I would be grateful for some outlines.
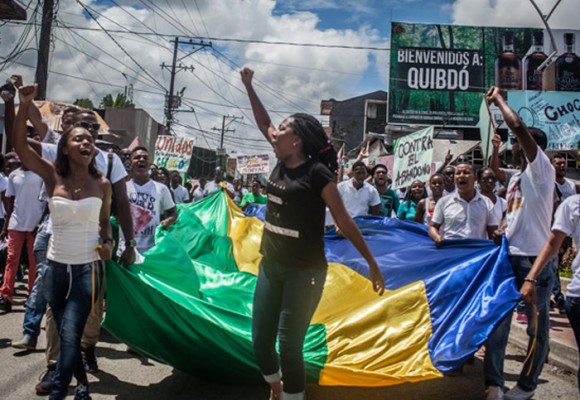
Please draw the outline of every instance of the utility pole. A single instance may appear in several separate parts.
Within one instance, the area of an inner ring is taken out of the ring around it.
[[[219,167],[225,169],[226,165],[226,161],[225,157],[226,155],[226,151],[223,145],[225,133],[228,132],[235,132],[235,129],[226,129],[231,123],[238,119],[243,119],[243,117],[232,116],[228,116],[224,115],[222,119],[222,125],[221,129],[215,127],[211,130],[221,131],[220,138],[220,146],[216,151],[217,159],[217,163]],[[226,124],[227,119],[231,120]]]
[[[202,41],[198,42],[193,42],[191,39],[187,41],[181,41],[178,36],[173,41],[174,45],[173,58],[171,66],[169,66],[164,63],[160,64],[162,69],[166,68],[169,69],[171,74],[169,91],[165,100],[165,109],[166,131],[167,134],[171,134],[173,119],[175,113],[180,111],[181,101],[185,88],[182,89],[179,94],[174,94],[175,77],[178,71],[187,70],[191,70],[193,73],[194,67],[192,66],[185,66],[181,64],[177,65],[177,62],[205,47],[212,47],[212,43],[206,43]],[[197,49],[178,60],[177,58],[177,54],[180,44],[195,46],[199,46]]]
[[[46,100],[48,72],[49,56],[52,23],[54,16],[54,0],[44,0],[43,7],[42,25],[39,40],[39,46],[35,79],[38,86],[36,98],[38,100]]]

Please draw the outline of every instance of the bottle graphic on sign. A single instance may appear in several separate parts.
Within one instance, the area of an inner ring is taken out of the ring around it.
[[[565,53],[559,56],[555,64],[556,91],[580,91],[580,58],[575,53],[575,33],[564,33]]]
[[[514,51],[514,41],[513,32],[509,31],[505,31],[503,37],[503,52],[495,59],[495,85],[503,90],[522,90],[522,61]]]
[[[533,38],[533,46],[532,48],[533,52],[524,59],[524,90],[530,90],[539,91],[543,90],[543,73],[536,70],[547,58],[547,56],[544,52],[543,39],[543,32],[537,31],[532,34]]]

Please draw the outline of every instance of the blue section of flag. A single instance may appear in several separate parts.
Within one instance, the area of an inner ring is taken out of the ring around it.
[[[416,281],[424,281],[431,313],[432,333],[429,348],[433,364],[443,373],[458,368],[483,345],[495,327],[512,311],[520,296],[515,284],[515,278],[507,256],[507,241],[499,247],[488,240],[465,239],[445,241],[438,249],[428,236],[426,227],[421,224],[394,219],[374,217],[365,217],[355,219],[379,265],[389,290],[394,290]],[[368,277],[368,267],[365,261],[348,241],[331,232],[326,237],[326,255],[329,262],[341,263]]]

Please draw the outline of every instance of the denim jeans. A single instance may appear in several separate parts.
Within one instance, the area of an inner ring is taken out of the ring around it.
[[[568,317],[575,336],[576,341],[578,350],[580,347],[580,297],[566,297],[565,307],[566,313]],[[580,392],[580,365],[577,374],[578,386]]]
[[[41,329],[41,324],[43,316],[46,310],[46,300],[43,294],[43,281],[42,277],[46,263],[46,255],[49,241],[51,234],[47,232],[48,220],[48,215],[39,226],[33,246],[35,259],[37,266],[36,275],[36,279],[25,306],[25,312],[23,326],[23,333],[35,338],[39,336]]]
[[[549,321],[550,297],[556,272],[557,256],[546,265],[537,278],[536,289],[536,303],[538,314],[538,326],[534,356],[524,364],[517,383],[520,388],[527,391],[532,391],[536,389],[539,376],[542,370],[548,352],[549,342]],[[512,320],[511,312],[494,330],[487,341],[484,363],[485,386],[497,386],[503,388],[504,384],[503,367],[504,367],[505,351],[509,336]],[[516,279],[517,287],[521,287],[534,262],[536,257],[518,256],[509,256]],[[528,354],[532,344],[535,332],[535,318],[532,306],[526,303],[525,309],[528,319],[527,333],[529,337]],[[533,363],[529,374],[530,363]]]
[[[280,365],[284,381],[284,393],[303,393],[305,384],[305,372],[303,358],[303,342],[312,317],[321,297],[326,277],[326,269],[304,269],[274,264],[266,261],[262,261],[254,294],[253,309],[252,331],[254,352],[262,373],[268,382],[280,380]],[[277,335],[279,340],[280,364],[275,349]]]
[[[81,339],[84,327],[92,307],[98,296],[102,279],[102,268],[100,262],[77,265],[67,265],[48,260],[44,273],[44,292],[46,299],[52,310],[58,329],[61,346],[60,354],[57,363],[53,390],[50,395],[50,400],[62,399],[66,397],[68,387],[73,375],[81,382],[86,382],[87,378],[82,362],[80,350]]]

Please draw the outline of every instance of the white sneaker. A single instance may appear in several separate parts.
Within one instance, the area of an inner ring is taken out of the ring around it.
[[[486,400],[503,400],[504,398],[504,394],[502,388],[495,386],[489,386],[486,390]]]
[[[522,389],[518,386],[516,384],[516,386],[504,394],[504,399],[509,400],[528,400],[532,398],[534,394],[534,391],[526,391]]]

